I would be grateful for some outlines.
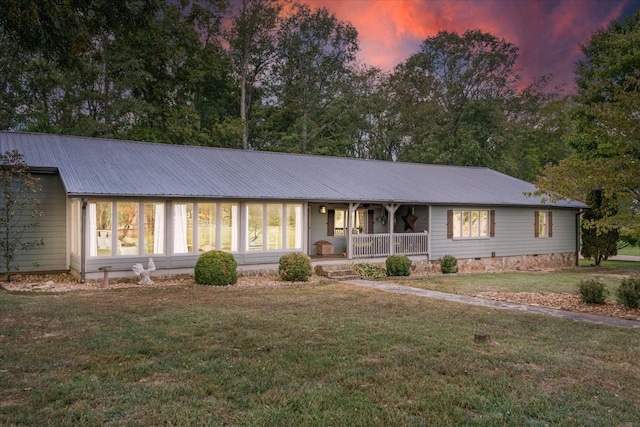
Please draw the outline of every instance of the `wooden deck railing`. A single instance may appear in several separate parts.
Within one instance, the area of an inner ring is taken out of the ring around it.
[[[391,234],[387,233],[373,234],[355,234],[351,236],[352,242],[352,249],[351,258],[381,257],[393,254],[412,255],[428,254],[428,232],[421,233],[405,233],[393,234],[393,245],[391,245]]]

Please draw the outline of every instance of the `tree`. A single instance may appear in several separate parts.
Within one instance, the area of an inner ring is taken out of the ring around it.
[[[613,21],[607,28],[596,31],[588,43],[582,49],[586,59],[578,64],[576,80],[578,87],[572,119],[575,135],[571,142],[573,153],[557,165],[546,168],[538,182],[539,188],[557,198],[568,197],[583,200],[595,190],[602,192],[604,198],[616,198],[617,214],[596,220],[599,229],[618,229],[625,235],[640,236],[640,212],[638,208],[640,201],[640,128],[637,123],[640,112],[640,24],[640,8],[633,16],[621,22]]]
[[[399,154],[402,140],[399,130],[399,116],[394,108],[395,97],[390,84],[391,75],[373,67],[361,66],[354,71],[351,83],[345,94],[348,101],[347,106],[341,115],[348,115],[351,125],[352,133],[349,138],[353,142],[347,154],[351,157],[392,161],[397,159]]]
[[[474,30],[460,34],[443,31],[421,43],[420,51],[398,66],[394,72],[393,83],[406,142],[401,159],[428,163],[493,166],[502,158],[505,141],[504,129],[507,116],[504,112],[506,101],[516,94],[515,83],[520,79],[513,68],[519,53],[517,47],[490,34]]]
[[[232,26],[226,34],[226,38],[229,44],[229,53],[239,85],[240,93],[240,118],[242,125],[242,145],[243,149],[249,148],[249,119],[254,91],[275,59],[277,44],[277,31],[280,20],[279,16],[285,3],[278,0],[242,0],[239,11],[232,19]]]
[[[144,27],[160,7],[162,0],[122,0],[115,2],[108,0],[70,0],[66,1],[46,0],[26,0],[18,2],[11,0],[0,0],[0,25],[20,48],[30,53],[41,54],[46,59],[66,67],[73,67],[78,59],[86,52],[90,50],[97,34],[110,33],[116,29]]]
[[[596,266],[600,265],[602,260],[607,260],[609,257],[617,254],[617,243],[619,239],[619,233],[617,228],[606,227],[602,229],[599,224],[603,218],[607,218],[615,215],[617,211],[617,207],[614,198],[607,198],[601,190],[593,190],[587,198],[586,203],[592,208],[585,211],[581,225],[581,237],[582,241],[581,252],[582,256],[587,259],[593,259]]]
[[[344,93],[349,84],[358,46],[356,29],[351,25],[340,21],[326,9],[311,10],[307,5],[298,5],[296,11],[284,20],[279,30],[277,56],[272,68],[263,101],[267,104],[259,116],[260,148],[281,151],[324,154],[343,154],[349,144],[348,131],[341,120],[345,102]]]
[[[20,15],[20,9],[12,6],[0,12],[0,58],[2,68],[9,71],[0,78],[3,100],[0,115],[3,125],[32,131],[147,140],[159,142],[206,145],[228,145],[226,141],[213,141],[214,136],[230,135],[228,118],[236,113],[237,106],[230,64],[219,39],[225,4],[223,0],[193,0],[174,3],[157,0],[122,1],[110,9],[111,2],[101,0],[58,2],[49,9],[47,0],[28,0],[25,7],[34,14],[30,18]],[[36,43],[29,33],[15,27],[14,23],[26,20],[46,39],[46,43]],[[58,31],[51,22],[77,22],[80,39],[68,28]],[[65,44],[73,41],[80,43],[71,50]],[[65,60],[64,55],[73,54],[72,60]]]
[[[29,239],[27,232],[39,226],[39,218],[41,214],[39,207],[39,200],[32,194],[40,190],[39,179],[31,174],[20,152],[13,150],[0,154],[0,186],[2,193],[2,198],[0,202],[0,250],[2,257],[2,267],[7,277],[7,281],[11,281],[12,275],[20,269],[16,259],[19,252],[28,250],[44,244],[43,239]]]

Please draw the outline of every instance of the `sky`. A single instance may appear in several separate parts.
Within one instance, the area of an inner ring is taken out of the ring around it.
[[[335,14],[339,20],[349,22],[358,30],[360,47],[359,61],[389,71],[418,50],[421,42],[443,30],[461,34],[470,29],[480,29],[519,47],[519,58],[516,68],[522,79],[521,86],[527,86],[537,77],[552,74],[551,87],[562,86],[571,93],[574,89],[574,72],[577,61],[583,59],[580,48],[580,44],[586,44],[597,29],[606,27],[611,20],[632,15],[640,6],[640,0],[424,0],[300,0],[313,8],[324,7]]]

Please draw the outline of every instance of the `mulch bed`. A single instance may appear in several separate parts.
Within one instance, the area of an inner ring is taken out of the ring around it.
[[[52,275],[24,275],[20,274],[13,277],[11,282],[0,282],[0,287],[8,292],[59,293],[74,291],[97,291],[110,289],[180,286],[197,286],[192,275],[184,275],[161,277],[152,277],[154,285],[139,285],[136,278],[111,279],[107,287],[103,286],[101,280],[90,280],[83,284],[70,274],[64,273]],[[559,293],[534,293],[482,292],[474,296],[488,299],[513,303],[545,307],[569,311],[582,312],[640,321],[640,310],[634,309],[628,309],[616,302],[610,301],[602,305],[584,304],[578,295]],[[240,276],[236,284],[225,288],[229,289],[255,287],[273,287],[311,285],[329,280],[321,276],[312,276],[308,282],[285,282],[275,275],[262,275],[260,276]]]

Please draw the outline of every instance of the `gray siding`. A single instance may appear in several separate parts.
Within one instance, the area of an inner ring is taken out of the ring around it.
[[[26,251],[19,251],[17,255],[17,263],[21,272],[53,271],[68,270],[67,255],[67,241],[66,230],[67,226],[66,213],[66,196],[60,179],[58,175],[38,174],[42,189],[36,196],[40,201],[40,208],[43,214],[39,219],[39,227],[30,229],[25,232],[23,240],[28,241],[39,239],[45,239],[45,245]]]
[[[553,236],[549,238],[534,238],[534,212],[541,209],[506,207],[475,207],[470,209],[495,209],[495,237],[480,239],[447,239],[447,213],[448,207],[433,207],[432,211],[431,250],[430,259],[436,259],[448,254],[462,259],[466,258],[491,257],[493,251],[497,256],[527,255],[576,252],[576,235],[575,216],[578,211],[561,209],[543,209],[553,211]],[[458,207],[453,209],[462,209]]]

